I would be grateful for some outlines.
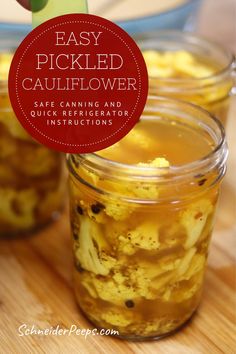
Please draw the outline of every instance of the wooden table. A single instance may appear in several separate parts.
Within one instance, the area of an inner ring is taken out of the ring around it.
[[[82,336],[29,336],[19,337],[17,328],[24,322],[30,327],[34,325],[41,328],[48,328],[52,327],[69,328],[73,323],[82,328],[92,328],[79,312],[74,298],[71,275],[72,269],[72,258],[69,231],[68,216],[64,213],[61,219],[45,230],[27,239],[0,242],[0,354],[23,354],[44,353],[57,354],[78,353],[87,354],[91,353],[122,354],[140,353],[151,354],[157,353],[164,354],[213,354],[222,353],[231,354],[236,353],[236,335],[235,331],[236,315],[235,288],[235,272],[236,200],[236,102],[234,98],[227,129],[230,152],[228,168],[228,173],[224,181],[217,222],[213,237],[202,303],[197,313],[189,325],[174,335],[157,342],[132,343],[104,336],[90,336],[86,338]],[[234,0],[208,0],[206,5],[207,13],[211,13],[211,19],[215,19],[214,8],[218,9],[221,13],[231,13]],[[215,34],[223,33],[217,39],[227,43],[231,46],[236,48],[233,42],[234,31],[233,27],[234,23],[227,21],[228,16],[220,21],[221,33],[217,27]],[[201,17],[199,30],[212,36],[215,30],[214,23],[210,27],[208,15],[204,12]],[[224,19],[225,26],[221,24]]]

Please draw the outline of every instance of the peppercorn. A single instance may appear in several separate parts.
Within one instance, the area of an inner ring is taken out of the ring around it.
[[[135,305],[133,301],[132,300],[129,300],[125,301],[125,303],[126,307],[131,308],[133,308]]]
[[[91,209],[94,214],[99,214],[101,210],[105,208],[106,207],[102,204],[98,202],[96,204],[92,204],[91,207]]]
[[[81,215],[83,215],[83,211],[82,207],[78,205],[76,208],[77,212]]]

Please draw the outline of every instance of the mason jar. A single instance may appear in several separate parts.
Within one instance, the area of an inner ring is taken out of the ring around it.
[[[185,32],[173,31],[162,31],[164,32],[148,33],[135,37],[143,53],[148,68],[149,76],[150,94],[161,95],[180,99],[194,103],[206,109],[220,119],[223,124],[226,124],[231,93],[236,93],[235,86],[235,71],[236,65],[235,58],[231,52],[217,44],[212,42],[197,35]]]
[[[176,100],[158,97],[150,97],[140,121],[128,135],[113,146],[93,154],[69,155],[67,160],[69,173],[71,224],[75,265],[74,270],[74,283],[76,298],[83,313],[96,327],[117,330],[122,338],[133,339],[143,339],[158,338],[176,331],[194,314],[200,302],[209,246],[214,220],[220,185],[226,169],[227,147],[223,128],[220,122],[204,110],[193,105]]]
[[[0,237],[19,236],[37,230],[52,220],[58,217],[60,211],[64,203],[65,195],[65,172],[64,159],[63,155],[52,150],[48,149],[34,141],[31,137],[22,127],[15,116],[9,99],[7,81],[10,64],[14,49],[16,45],[13,34],[10,30],[5,38],[5,42],[1,42],[0,53]]]

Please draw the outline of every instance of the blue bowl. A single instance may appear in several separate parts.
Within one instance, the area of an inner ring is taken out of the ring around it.
[[[25,37],[31,30],[31,26],[29,25],[16,24],[0,23],[0,51],[14,51]]]
[[[188,0],[186,3],[168,11],[160,13],[159,14],[135,19],[123,21],[119,21],[116,23],[129,33],[133,34],[151,31],[157,30],[170,29],[183,29],[186,25],[190,19],[194,21],[195,18],[202,2],[202,0]]]

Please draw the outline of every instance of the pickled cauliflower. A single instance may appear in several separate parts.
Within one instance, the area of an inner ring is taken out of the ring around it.
[[[16,144],[12,143],[13,144],[9,144],[9,139],[1,136],[0,139],[0,159],[4,159],[9,157],[16,153],[17,148]],[[0,168],[4,169],[6,167],[4,166],[0,166]]]
[[[37,195],[33,189],[29,189],[18,191],[11,189],[0,189],[0,217],[1,223],[6,224],[13,225],[19,229],[22,229],[30,227],[34,225],[35,219],[34,213],[34,209],[37,205],[38,199]]]
[[[132,300],[134,307],[136,302],[141,301],[141,298],[153,299],[157,296],[151,291],[152,283],[152,279],[155,275],[155,271],[150,278],[145,272],[145,270],[137,266],[127,266],[125,270],[125,264],[117,263],[112,270],[112,277],[108,279],[109,278],[101,278],[93,277],[92,282],[89,276],[86,280],[86,275],[83,280],[83,284],[87,283],[91,288],[91,284],[97,295],[94,297],[98,297],[105,301],[127,307],[126,302],[128,300]]]
[[[193,184],[197,194],[199,190],[198,201],[193,202],[191,197],[192,187],[162,183],[171,170],[170,163],[164,156],[171,156],[171,163],[174,158],[171,152],[174,147],[171,138],[170,150],[157,157],[156,149],[139,154],[133,149],[125,161],[127,172],[115,175],[115,170],[106,180],[106,174],[102,174],[97,186],[100,191],[90,190],[84,184],[73,182],[72,193],[72,223],[76,262],[76,294],[81,308],[96,325],[107,328],[116,327],[121,335],[134,336],[155,336],[175,330],[189,318],[197,307],[200,297],[210,235],[215,197],[210,191],[203,200],[203,181],[202,176],[195,178]],[[131,134],[129,139],[135,141],[140,138],[142,146],[141,150],[149,149],[145,134],[142,136]],[[123,154],[127,151],[130,142],[125,142],[121,150]],[[119,147],[110,153],[117,156]],[[177,199],[183,188],[183,197]],[[126,178],[127,174],[133,178]],[[176,150],[176,155],[181,154]]]
[[[145,50],[147,51],[143,51],[143,56],[145,61],[147,65],[148,73],[150,77],[155,77],[166,78],[171,77],[174,73],[173,68],[169,65],[168,60],[166,62],[167,57],[160,53],[154,50]]]
[[[190,261],[186,270],[181,276],[180,274],[179,280],[188,280],[192,278],[195,275],[200,272],[203,272],[205,266],[206,260],[206,256],[205,256],[201,254],[194,254]]]
[[[153,50],[147,50],[142,52],[147,65],[148,71],[150,77],[169,78],[187,77],[194,78],[203,78],[208,77],[214,74],[214,70],[211,66],[206,63],[201,63],[197,57],[193,55],[189,52],[183,50],[175,51],[170,51],[160,52]]]
[[[121,221],[126,219],[131,215],[133,211],[131,207],[130,206],[120,202],[117,199],[117,202],[114,201],[108,202],[108,200],[104,210],[107,215],[111,217],[115,220],[117,221]]]
[[[124,277],[123,281],[117,281],[113,279],[104,281],[101,279],[94,279],[93,283],[99,298],[106,301],[116,304],[124,304],[124,301],[128,299],[134,299],[140,296],[139,295],[139,294],[131,284],[129,286],[127,282],[124,281],[130,280],[126,277]]]
[[[208,200],[206,199],[202,199],[195,203],[194,203],[188,207],[188,209],[183,212],[180,221],[181,225],[182,225],[186,228],[187,238],[184,244],[184,249],[188,249],[195,245],[202,233],[208,217],[213,211],[213,207],[212,203]]]
[[[8,110],[0,112],[0,123],[4,125],[8,131],[11,136],[17,138],[22,139],[20,140],[25,140],[33,142],[33,140],[30,135],[26,132],[17,119],[14,114],[11,110]]]
[[[127,142],[128,143],[133,145],[137,144],[143,149],[149,149],[151,146],[153,142],[151,138],[146,134],[140,130],[136,127],[136,128],[131,130],[126,136],[125,138]]]
[[[164,158],[161,158],[159,157],[147,163],[145,163],[141,162],[137,164],[138,166],[145,167],[151,167],[162,168],[169,167],[170,165],[169,161]]]
[[[38,145],[33,149],[30,150],[32,151],[27,151],[27,153],[25,156],[25,161],[22,167],[23,172],[30,176],[35,176],[46,175],[51,171],[56,168],[58,161],[58,156],[56,156],[54,152],[47,149],[43,146]]]
[[[158,225],[154,222],[147,221],[138,226],[133,230],[129,231],[126,236],[120,235],[119,238],[119,251],[121,251],[125,254],[131,255],[135,253],[137,249],[152,250],[158,249],[160,245],[158,231]]]
[[[115,326],[125,327],[131,323],[132,323],[132,317],[130,314],[129,319],[127,315],[125,316],[124,314],[113,311],[109,311],[104,313],[103,313],[101,317],[103,320],[112,325]]]
[[[151,182],[144,182],[134,183],[130,189],[135,196],[140,198],[147,199],[157,199],[159,195],[160,188],[155,181]],[[146,163],[140,162],[136,165],[141,167],[162,168],[166,168],[170,166],[169,161],[168,161],[164,158],[160,158],[158,157],[153,160]],[[164,173],[164,169],[162,172],[158,171],[159,174]]]
[[[109,247],[103,236],[103,235],[98,225],[87,217],[81,217],[80,220],[80,227],[78,241],[75,245],[75,255],[83,269],[93,272],[95,274],[108,275],[110,270],[117,261],[113,258],[107,255],[103,250]]]

